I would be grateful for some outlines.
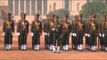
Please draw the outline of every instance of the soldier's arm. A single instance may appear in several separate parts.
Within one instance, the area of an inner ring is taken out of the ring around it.
[[[18,20],[17,27],[17,32],[20,32],[20,22]]]
[[[4,20],[3,27],[3,32],[5,32],[5,22]]]
[[[14,22],[13,20],[12,22],[12,32],[14,32],[15,31]]]
[[[69,27],[69,32],[71,32],[71,26],[69,22],[68,25],[69,23],[68,29]]]
[[[99,33],[99,25],[96,21],[96,32],[97,30],[96,35],[100,34]]]
[[[27,33],[29,33],[29,22],[27,20]]]
[[[98,26],[99,26],[97,22],[95,23],[96,25],[96,31],[100,30],[99,29]]]
[[[46,23],[44,23],[44,27],[43,28],[44,32],[46,32]]]
[[[33,22],[32,20],[30,31],[31,30],[32,33],[33,31]]]
[[[42,34],[42,22],[40,22],[40,34]]]

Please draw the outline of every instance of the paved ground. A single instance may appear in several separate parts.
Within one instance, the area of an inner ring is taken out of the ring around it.
[[[2,29],[1,31],[2,27],[0,27],[0,60],[107,60],[107,52],[98,51],[96,52],[90,52],[86,50],[81,52],[75,51],[71,49],[69,50],[71,51],[66,52],[62,51],[59,53],[54,53],[50,51],[44,50],[43,47],[44,43],[43,45],[44,39],[43,40],[44,36],[42,34],[41,39],[41,51],[32,51],[31,48],[31,36],[29,33],[28,37],[28,41],[27,46],[28,50],[26,51],[22,51],[18,50],[17,37],[16,32],[14,33],[13,44],[13,50],[9,51],[5,51],[3,47],[4,47],[4,46],[3,42],[4,44],[2,33]],[[70,43],[69,48],[71,48],[71,44]]]

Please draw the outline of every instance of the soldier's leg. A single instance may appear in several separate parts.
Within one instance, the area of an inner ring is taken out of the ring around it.
[[[57,49],[56,52],[59,52],[60,48],[60,37],[58,36],[56,40],[58,41],[56,41],[57,45]]]
[[[81,34],[78,34],[78,41],[77,50],[80,51],[82,50],[81,38]]]
[[[104,45],[104,49],[107,53],[107,33],[106,31],[104,42],[105,42]]]
[[[103,40],[104,42],[104,37],[100,36],[99,38],[100,42],[101,50],[104,50],[104,44]],[[98,41],[98,43],[99,43],[99,42]]]
[[[74,49],[76,49],[76,37],[74,36],[72,36],[72,44],[73,42],[72,47]]]
[[[38,30],[37,34],[37,38],[36,36],[37,40],[37,45],[36,43],[37,47],[37,50],[41,49],[40,48],[40,35]]]
[[[44,45],[46,49],[49,49],[49,34],[50,33],[46,32],[45,37],[45,45]]]
[[[22,50],[26,50],[26,46],[27,40],[27,36],[26,32],[23,32],[22,39],[22,43],[21,41],[22,45]]]
[[[105,42],[105,50],[107,53],[107,39]]]
[[[18,48],[20,51],[21,47],[20,40],[20,36],[18,36]]]
[[[72,45],[72,49],[74,49],[74,36],[71,37],[72,43],[71,42]]]
[[[32,49],[35,50],[36,48],[36,44],[34,43],[36,43],[35,39],[36,41],[36,37],[35,32],[33,37],[32,35]]]
[[[62,47],[65,52],[66,49],[66,39],[65,32],[63,32],[62,37]]]
[[[5,43],[6,45],[6,49],[9,50],[11,49],[12,37],[12,35],[9,29],[6,33],[6,39]]]
[[[88,40],[89,42],[88,38],[89,40],[88,35],[89,34],[85,33],[85,44],[86,42],[85,48],[88,49],[89,49],[89,45]]]
[[[31,45],[33,45],[33,49],[36,50],[37,50],[37,34],[38,33],[34,32],[33,41],[32,40],[33,44]]]
[[[52,35],[53,37],[53,32],[50,32],[49,40],[50,50],[52,50],[53,46],[52,41],[53,43]]]
[[[81,33],[80,32],[78,39],[78,50],[81,51],[83,47],[82,48],[83,41],[83,37]]]
[[[23,50],[23,42],[24,38],[23,31],[21,31],[19,37],[19,46],[20,50]]]
[[[9,36],[8,48],[10,51],[12,48],[12,33],[10,31]]]
[[[4,41],[4,46],[6,47],[4,47],[6,51],[8,48],[7,40],[10,38],[8,38],[8,34],[9,33],[5,32]]]
[[[65,50],[67,51],[68,50],[69,40],[69,32],[66,32],[65,39],[66,43],[65,44]]]
[[[44,33],[44,37],[45,35],[44,42],[44,48],[47,49],[47,45],[46,47],[47,43],[47,35],[45,31]]]
[[[52,35],[53,42],[52,40],[53,45],[52,43],[53,47],[52,49],[54,53],[55,51],[56,53],[56,32],[53,32],[53,37]]]
[[[96,44],[97,35],[96,37],[95,32],[93,32],[92,35],[91,47],[91,51],[96,51],[96,46],[97,42]]]

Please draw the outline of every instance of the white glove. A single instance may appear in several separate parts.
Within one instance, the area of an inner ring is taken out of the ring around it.
[[[55,29],[56,28],[52,28],[53,32]]]
[[[35,36],[33,35],[35,34],[31,33],[32,36]]]
[[[13,36],[13,33],[12,34]]]
[[[5,34],[5,32],[3,32],[3,37]]]
[[[49,36],[49,33],[46,34]]]
[[[100,38],[101,37],[101,33],[99,33]]]
[[[77,35],[75,32],[74,34],[75,38]]]
[[[47,35],[47,33],[44,33],[44,35]]]
[[[85,32],[85,36],[88,36],[87,32],[86,34]]]
[[[18,31],[17,35],[19,36],[20,34]]]
[[[73,36],[74,36],[74,33],[70,34]]]
[[[102,34],[102,37],[106,36],[104,35],[106,34]]]
[[[88,37],[90,37],[90,34],[87,34]]]

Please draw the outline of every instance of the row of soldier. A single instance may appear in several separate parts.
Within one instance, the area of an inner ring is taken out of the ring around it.
[[[97,40],[97,36],[99,38],[98,40],[100,44],[101,48],[101,50],[106,51],[107,51],[107,37],[106,39],[107,33],[107,20],[106,22],[107,16],[103,16],[101,20],[103,21],[101,23],[97,23],[95,20],[95,15],[90,15],[88,19],[84,22],[83,23],[82,16],[83,15],[76,15],[74,20],[73,20],[71,24],[68,21],[67,23],[68,18],[69,17],[65,14],[62,19],[62,20],[61,24],[59,21],[59,17],[53,14],[48,15],[47,18],[46,22],[44,24],[44,28],[41,27],[43,26],[41,21],[39,21],[39,14],[35,14],[35,17],[31,24],[31,28],[30,28],[32,39],[32,49],[35,50],[40,50],[40,36],[42,35],[42,31],[44,31],[45,39],[45,48],[53,51],[54,52],[59,52],[61,49],[65,51],[68,51],[69,39],[70,34],[72,36],[71,41],[72,39],[72,47],[74,50],[81,51],[83,50],[83,37],[85,36],[86,45],[86,49],[90,50],[91,51],[96,51]],[[22,18],[18,21],[17,26],[18,43],[19,49],[22,50],[26,50],[27,36],[29,32],[29,23],[26,19],[26,15],[25,13],[21,13],[20,17]],[[12,49],[11,45],[12,47],[12,37],[15,30],[14,27],[14,23],[11,19],[11,15],[13,14],[9,13],[8,14],[6,17],[6,20],[4,21],[3,28],[4,42],[6,51],[7,50],[11,50]]]

